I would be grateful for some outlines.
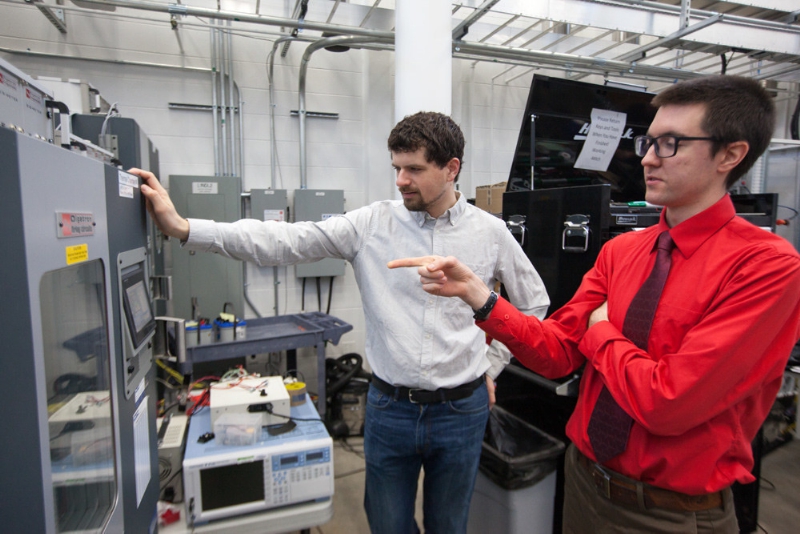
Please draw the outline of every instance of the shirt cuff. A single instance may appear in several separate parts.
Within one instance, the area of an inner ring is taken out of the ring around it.
[[[187,245],[192,249],[206,249],[214,243],[214,229],[215,221],[200,219],[193,219],[189,218],[189,235],[186,241],[181,241],[181,246]]]
[[[586,331],[578,346],[578,350],[591,362],[594,357],[605,344],[612,339],[619,338],[623,334],[610,322],[606,320],[595,324]]]

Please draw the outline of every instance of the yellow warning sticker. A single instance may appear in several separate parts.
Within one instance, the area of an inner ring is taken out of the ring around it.
[[[70,265],[88,260],[88,244],[82,244],[80,245],[70,246],[66,247],[66,261],[67,265]]]

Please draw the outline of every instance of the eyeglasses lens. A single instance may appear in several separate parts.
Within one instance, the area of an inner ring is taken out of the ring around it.
[[[637,156],[644,157],[647,153],[650,147],[654,145],[655,155],[661,158],[667,158],[675,155],[677,147],[677,139],[673,136],[662,136],[655,138],[647,136],[637,136],[635,139],[635,152]]]

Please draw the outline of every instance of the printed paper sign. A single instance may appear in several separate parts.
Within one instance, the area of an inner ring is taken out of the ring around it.
[[[192,194],[211,194],[215,195],[218,194],[218,182],[192,182]]]
[[[626,123],[626,114],[602,109],[593,109],[591,113],[591,121],[584,145],[575,163],[574,168],[601,171],[606,171],[617,148]]]
[[[263,220],[266,221],[272,221],[285,222],[285,215],[284,210],[264,209]]]

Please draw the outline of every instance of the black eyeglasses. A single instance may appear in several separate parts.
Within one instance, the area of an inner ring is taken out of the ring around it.
[[[658,137],[642,136],[636,136],[634,139],[635,152],[637,156],[644,157],[651,146],[655,145],[655,154],[660,158],[667,158],[672,157],[676,154],[678,147],[680,141],[700,140],[715,141],[719,139],[712,137],[692,137],[668,135],[663,135]]]

